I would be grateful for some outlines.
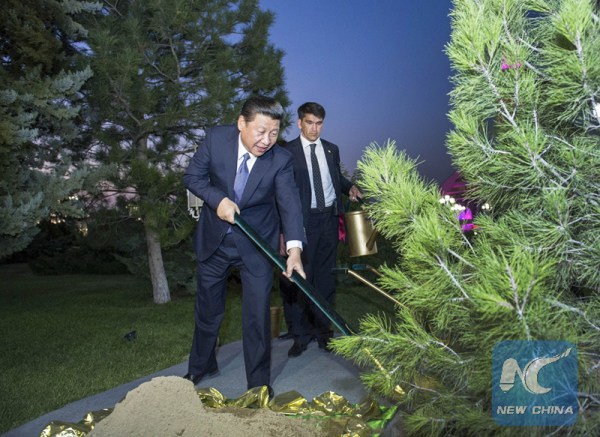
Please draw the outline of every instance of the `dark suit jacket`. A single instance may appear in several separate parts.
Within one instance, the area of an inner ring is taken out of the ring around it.
[[[294,181],[292,155],[275,144],[270,150],[257,159],[250,173],[245,189],[238,205],[241,217],[275,249],[279,247],[280,223],[283,228],[284,240],[305,240],[298,190]],[[230,226],[228,222],[221,220],[215,212],[223,198],[235,199],[234,192],[234,181],[237,169],[236,163],[239,132],[236,126],[218,126],[208,130],[205,139],[193,157],[184,176],[184,185],[195,195],[205,202],[201,212],[196,230],[194,244],[198,260],[203,261],[212,255],[218,247]],[[258,273],[263,273],[272,267],[267,258],[254,243],[245,236],[238,226],[232,225],[232,232],[240,255],[247,268]]]
[[[305,224],[308,222],[308,216],[311,206],[311,183],[307,165],[300,137],[297,138],[287,143],[284,148],[290,151],[294,158],[294,177],[299,190]],[[352,182],[342,175],[340,164],[340,159],[338,146],[321,138],[321,142],[324,149],[329,170],[332,180],[336,196],[337,208],[338,213],[342,214],[344,210],[342,198],[342,193],[347,194],[352,186]]]

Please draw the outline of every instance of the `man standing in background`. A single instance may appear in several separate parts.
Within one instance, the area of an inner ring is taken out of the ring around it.
[[[343,211],[342,193],[347,194],[352,201],[356,201],[363,196],[359,189],[341,174],[339,150],[336,145],[320,138],[320,134],[325,117],[325,109],[319,103],[307,102],[299,107],[297,125],[301,132],[299,137],[289,142],[283,147],[292,153],[294,160],[294,177],[299,190],[307,242],[302,255],[308,281],[327,302],[333,306],[335,299],[335,268],[337,255],[339,216]],[[329,319],[294,285],[282,278],[280,285],[284,307],[287,301],[291,310],[291,334],[295,342],[288,352],[289,357],[299,357],[312,339],[316,338],[320,348],[329,351],[328,343],[332,336]]]

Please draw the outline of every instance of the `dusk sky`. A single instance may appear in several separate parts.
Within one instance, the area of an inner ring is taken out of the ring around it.
[[[423,176],[443,182],[453,171],[445,146],[446,133],[452,128],[448,118],[448,93],[450,89],[450,63],[443,49],[449,40],[451,0],[306,0],[302,1],[282,0],[260,0],[261,8],[273,11],[276,15],[274,24],[271,28],[270,41],[286,53],[283,60],[288,94],[292,102],[289,108],[294,114],[298,106],[306,101],[317,101],[325,107],[327,114],[321,136],[338,145],[344,167],[352,173],[367,144],[375,141],[381,145],[389,138],[395,140],[398,148],[406,150],[409,156],[424,161],[418,168]],[[300,133],[295,124],[285,132],[286,139],[293,139]]]

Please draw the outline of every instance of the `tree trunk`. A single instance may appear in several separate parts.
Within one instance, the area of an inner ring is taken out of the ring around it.
[[[148,226],[145,226],[145,231],[149,266],[153,291],[153,298],[155,303],[162,304],[169,302],[171,300],[169,288],[162,257],[161,244],[158,236],[155,231]]]

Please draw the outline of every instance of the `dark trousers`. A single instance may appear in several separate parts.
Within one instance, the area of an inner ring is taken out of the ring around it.
[[[273,279],[272,268],[265,274],[257,276],[246,268],[239,254],[232,235],[227,235],[215,253],[206,260],[197,264],[197,287],[195,313],[195,328],[189,360],[189,374],[200,374],[208,372],[217,368],[216,353],[217,336],[224,316],[225,308],[227,278],[231,267],[239,267],[242,286],[242,337],[245,366],[248,388],[270,384],[271,341],[270,330],[270,295]]]
[[[303,259],[307,280],[314,288],[316,292],[333,307],[335,300],[335,269],[337,254],[339,217],[330,213],[311,213],[305,226],[307,243],[303,251]],[[312,338],[329,338],[332,334],[328,317],[310,301],[301,290],[295,287],[292,309],[292,333],[296,341],[307,344]]]
[[[284,320],[287,328],[287,332],[292,332],[292,328],[293,318],[292,312],[293,304],[296,298],[296,294],[297,286],[282,274],[279,274],[279,286],[283,309],[284,316]]]

